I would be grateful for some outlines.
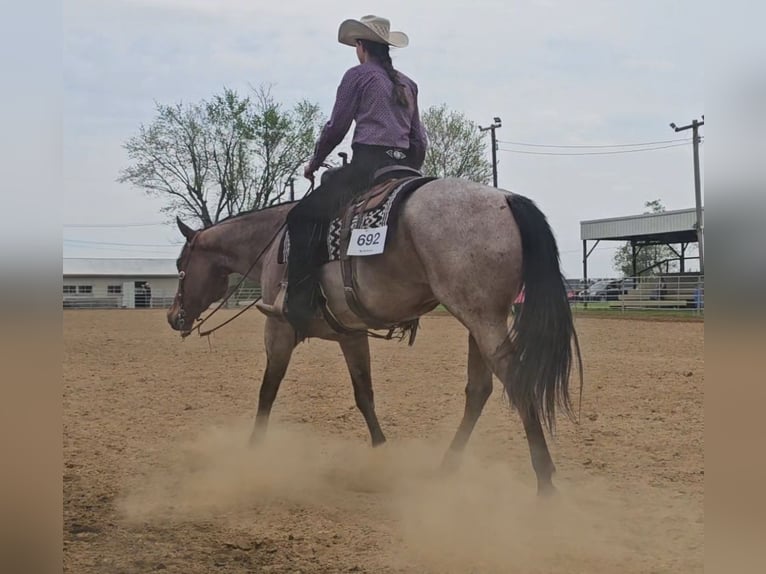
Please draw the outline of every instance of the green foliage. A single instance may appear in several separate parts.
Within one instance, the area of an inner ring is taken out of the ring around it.
[[[441,177],[452,177],[468,179],[475,182],[487,184],[492,180],[492,164],[487,158],[487,137],[479,131],[478,125],[468,119],[461,113],[449,110],[446,104],[431,107],[423,113],[422,119],[428,134],[429,144],[423,168],[425,174]]]
[[[137,135],[130,138],[124,145],[131,163],[121,171],[118,181],[129,183],[164,200],[163,211],[174,215],[191,216],[207,227],[226,217],[246,210],[269,206],[279,202],[284,195],[286,181],[291,177],[296,177],[301,167],[311,157],[315,140],[323,121],[318,105],[305,101],[298,102],[292,109],[286,109],[274,99],[269,89],[262,87],[254,90],[252,96],[243,97],[228,88],[208,100],[193,104],[156,105],[156,116],[150,125],[140,127]]]
[[[677,267],[676,263],[667,261],[676,258],[675,253],[666,245],[637,246],[636,267],[636,273],[643,275],[653,275],[665,272],[674,271]],[[632,253],[631,244],[626,241],[616,252],[613,258],[613,267],[624,276],[629,277],[633,275]],[[645,202],[646,213],[664,213],[665,208],[660,199]]]

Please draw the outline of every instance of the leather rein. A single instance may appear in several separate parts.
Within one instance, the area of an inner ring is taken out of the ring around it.
[[[227,303],[232,296],[246,280],[250,273],[257,264],[276,238],[286,225],[286,220],[280,226],[265,246],[259,253],[247,271],[233,288],[229,289],[228,293],[210,313],[203,318],[198,319],[192,329],[187,332],[182,331],[181,337],[185,339],[188,336],[197,331],[200,337],[208,336],[214,332],[228,324],[251,308],[263,298],[260,296],[253,301],[234,315],[222,323],[212,328],[205,331],[201,331],[201,327]],[[186,277],[186,272],[182,269],[179,273],[179,287],[176,296],[178,300],[179,307],[180,325],[183,328],[186,313],[183,304],[183,288]],[[189,246],[189,255],[190,255],[194,245],[195,236]]]
[[[258,254],[246,272],[240,280],[208,315],[203,318],[198,318],[195,325],[188,331],[183,331],[186,314],[183,303],[184,282],[187,276],[184,269],[179,271],[179,286],[176,295],[179,307],[179,325],[181,329],[181,336],[183,340],[197,330],[200,337],[206,337],[228,324],[262,300],[260,296],[227,320],[206,331],[201,331],[201,327],[226,304],[233,295],[245,281],[251,272],[288,223],[285,219],[264,247]],[[187,264],[199,234],[198,232],[189,243],[189,248],[186,259]],[[314,188],[313,179],[305,196],[312,192]]]

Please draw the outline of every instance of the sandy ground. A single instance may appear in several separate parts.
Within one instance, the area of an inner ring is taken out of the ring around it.
[[[350,382],[337,344],[313,340],[297,349],[276,403],[267,442],[256,450],[246,447],[263,367],[262,317],[251,311],[208,340],[193,338],[183,342],[168,328],[162,311],[82,311],[64,311],[64,467],[65,571],[75,573],[211,572],[522,573],[702,573],[704,524],[703,395],[703,323],[578,319],[586,376],[580,425],[562,419],[551,443],[560,494],[552,500],[538,500],[523,427],[501,395],[498,382],[474,434],[459,473],[446,477],[434,473],[462,415],[467,343],[465,330],[449,316],[426,316],[414,348],[403,343],[373,341],[373,373],[378,414],[390,442],[380,449],[370,449],[365,425],[354,405]]]

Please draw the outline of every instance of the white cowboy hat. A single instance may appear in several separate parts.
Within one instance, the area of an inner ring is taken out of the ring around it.
[[[338,41],[343,44],[351,46],[355,46],[357,40],[368,40],[374,42],[386,44],[398,48],[402,48],[407,46],[409,42],[408,36],[405,33],[397,31],[390,31],[390,21],[384,18],[372,15],[367,15],[358,20],[349,19],[342,22],[339,28],[338,35]]]

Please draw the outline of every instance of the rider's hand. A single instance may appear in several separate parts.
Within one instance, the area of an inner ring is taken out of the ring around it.
[[[314,170],[311,164],[307,164],[305,168],[304,169],[304,177],[309,180],[313,182],[314,180]]]

